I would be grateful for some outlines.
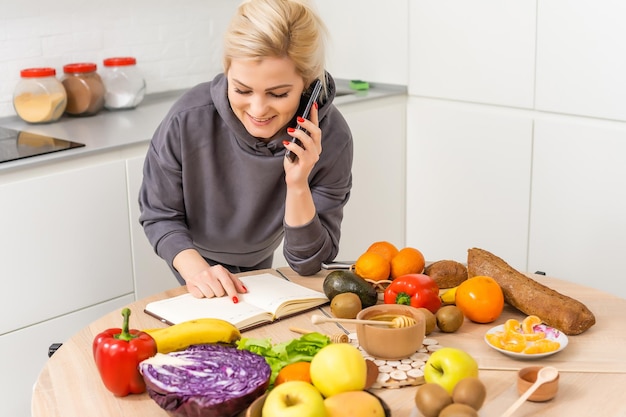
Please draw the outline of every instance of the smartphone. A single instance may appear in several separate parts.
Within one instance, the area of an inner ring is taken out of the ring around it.
[[[308,119],[310,112],[311,108],[318,98],[321,91],[322,86],[321,82],[318,78],[314,83],[312,89],[309,99],[305,108],[302,114],[303,119]],[[285,155],[292,163],[296,160],[297,156],[296,154],[288,150]],[[302,143],[299,139],[292,137],[290,141],[297,144],[302,147]],[[299,125],[295,128],[297,129],[307,131]]]
[[[354,261],[334,261],[332,262],[327,263],[323,262],[320,267],[325,270],[351,270],[355,263]]]

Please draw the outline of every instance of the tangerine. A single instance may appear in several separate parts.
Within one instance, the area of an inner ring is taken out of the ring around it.
[[[391,243],[387,241],[379,241],[374,243],[368,248],[366,252],[370,252],[377,253],[385,258],[389,262],[391,262],[392,258],[396,256],[399,251],[396,246]]]
[[[363,279],[369,279],[375,281],[385,280],[389,278],[390,272],[390,263],[381,255],[371,252],[364,252],[357,260],[355,264],[355,273]]]
[[[277,375],[274,384],[276,386],[284,382],[291,381],[303,381],[311,383],[310,370],[310,362],[301,361],[293,363],[287,365],[282,368]]]
[[[479,323],[489,323],[494,321],[501,315],[504,305],[504,298],[502,290],[498,283],[492,277],[482,276],[475,276],[461,283],[457,288],[455,296],[456,305],[462,310],[465,316],[470,320]],[[515,323],[509,323],[509,328],[520,325],[516,320]]]
[[[425,259],[422,253],[417,249],[410,247],[405,247],[398,252],[391,260],[391,278],[392,280],[400,276],[410,274],[419,274],[423,272],[425,265]]]

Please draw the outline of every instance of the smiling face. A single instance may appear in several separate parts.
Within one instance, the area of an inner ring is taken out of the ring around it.
[[[251,135],[261,139],[269,139],[286,126],[293,118],[299,106],[302,93],[304,89],[304,82],[301,76],[297,74],[295,64],[289,58],[265,58],[261,60],[234,59],[231,63],[227,73],[228,85],[228,98],[233,112]]]

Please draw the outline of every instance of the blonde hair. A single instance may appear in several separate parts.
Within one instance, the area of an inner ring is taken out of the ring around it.
[[[326,91],[325,63],[327,30],[323,22],[313,9],[302,0],[248,0],[241,4],[231,22],[224,39],[224,53],[223,62],[225,73],[230,67],[232,60],[239,59],[255,59],[260,60],[266,57],[287,57],[294,62],[297,73],[303,78],[306,89],[316,78],[321,80]]]

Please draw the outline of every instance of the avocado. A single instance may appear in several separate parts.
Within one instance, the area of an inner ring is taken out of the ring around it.
[[[337,270],[328,274],[325,279],[323,285],[323,290],[326,296],[331,300],[338,294],[349,292],[354,293],[361,299],[362,307],[364,308],[372,306],[376,304],[378,300],[378,295],[376,289],[369,283],[351,271]]]

